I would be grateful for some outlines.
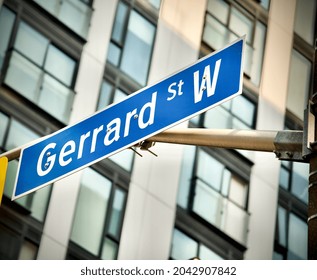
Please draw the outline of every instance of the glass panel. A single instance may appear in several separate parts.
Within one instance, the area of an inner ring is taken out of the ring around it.
[[[207,183],[213,186],[216,190],[220,191],[224,166],[219,162],[202,150],[199,150],[199,154],[197,170],[197,176],[202,179],[205,183]]]
[[[247,125],[243,122],[236,118],[233,118],[232,121],[232,128],[235,129],[250,129],[250,126]],[[241,153],[244,151],[240,150]]]
[[[33,0],[36,2],[70,28],[81,36],[86,37],[88,33],[92,11],[91,7],[84,3],[88,1],[72,0],[52,0],[48,1],[44,0]]]
[[[130,17],[126,39],[122,56],[121,69],[127,74],[137,81],[140,85],[145,85],[147,78],[148,70],[150,62],[150,57],[154,38],[155,28],[151,23],[134,11],[132,11]]]
[[[287,108],[300,118],[303,119],[303,112],[306,105],[306,102],[309,91],[310,80],[311,70],[311,63],[303,56],[300,53],[293,49],[291,63],[289,80],[288,85]]]
[[[228,197],[230,184],[231,180],[231,172],[226,169],[225,168],[223,175],[223,179],[221,193],[223,196]]]
[[[33,0],[39,4],[46,10],[54,15],[58,15],[60,10],[62,1],[58,0],[52,0],[48,1],[44,0]]]
[[[4,145],[4,143],[3,143],[6,132],[8,127],[9,121],[9,117],[8,117],[0,112],[0,147],[3,147]]]
[[[51,188],[52,185],[50,185],[40,189],[33,193],[33,195],[32,204],[30,209],[32,217],[36,219],[41,222],[44,222],[45,217],[49,199],[50,198]]]
[[[237,10],[236,8],[232,7],[232,9],[230,17],[230,23],[229,27],[233,32],[239,36],[247,35],[246,36],[246,42],[248,43],[252,43],[253,25],[252,21],[247,17]]]
[[[283,166],[288,169],[290,169],[292,164],[292,162],[291,161],[287,161],[283,160],[285,161],[281,161],[282,166]],[[288,130],[288,128],[285,129]]]
[[[39,66],[42,66],[47,48],[49,43],[48,39],[47,39],[24,22],[20,23],[15,43],[15,48],[25,55]]]
[[[301,163],[295,162],[293,164],[292,181],[291,192],[300,199],[306,203],[308,203],[308,183],[309,169],[309,165],[305,163]]]
[[[119,64],[121,53],[121,49],[119,47],[114,44],[110,42],[107,58],[107,62],[108,61],[114,65],[114,66],[118,66]]]
[[[204,126],[207,128],[232,128],[232,115],[221,106],[219,106],[209,110],[205,113]]]
[[[120,234],[121,230],[121,226],[123,218],[125,208],[125,202],[126,194],[123,190],[116,189],[112,206],[111,219],[110,217],[109,228],[108,233],[112,234],[115,237],[119,239]]]
[[[221,195],[213,190],[206,184],[201,181],[197,180],[196,183],[194,202],[193,207],[193,211],[210,223],[216,225],[220,225],[222,206],[221,202],[222,198]]]
[[[15,18],[15,14],[8,9],[4,6],[3,5],[0,9],[0,34],[1,38],[0,43],[0,71],[2,66],[3,62],[7,49],[13,26]]]
[[[42,72],[39,68],[29,61],[24,58],[19,54],[13,51],[10,62],[5,79],[5,83],[24,96],[28,99],[36,103],[38,99],[39,89],[42,83]]]
[[[71,239],[79,245],[95,255],[98,255],[104,227],[105,220],[111,188],[111,182],[109,180],[90,168],[86,168],[83,172],[81,183],[72,230]]]
[[[271,259],[276,260],[283,260],[283,255],[275,251],[273,253],[273,258]]]
[[[258,86],[260,82],[263,56],[266,32],[266,26],[258,21],[254,21],[254,18],[249,17],[242,13],[237,9],[233,7],[230,10],[224,1],[214,0],[208,2],[208,9],[211,14],[206,14],[205,25],[203,33],[203,41],[215,50],[220,49],[236,39],[240,36],[246,35],[246,39],[247,43],[245,53],[244,68],[245,72],[249,77],[252,83]],[[230,20],[226,19],[230,15]],[[254,30],[254,23],[255,25],[255,33]]]
[[[206,19],[205,26],[203,34],[203,41],[216,50],[221,48],[228,44],[231,40],[232,39],[236,37],[224,26],[211,16],[207,14]]]
[[[187,209],[188,205],[190,187],[192,182],[193,170],[196,148],[195,146],[186,146],[184,152],[184,156],[183,156],[181,173],[179,186],[178,197],[177,201],[180,206],[186,209]]]
[[[117,89],[115,91],[113,103],[117,103],[122,101],[123,100],[127,97],[127,94],[122,91],[123,90]]]
[[[280,245],[285,246],[286,246],[286,236],[287,230],[286,232],[287,224],[287,213],[285,209],[279,206],[278,209],[278,240]]]
[[[76,66],[75,61],[61,51],[55,47],[51,45],[50,44],[48,51],[44,67],[46,71],[47,71],[62,82],[67,86],[71,86],[73,78],[75,67]]]
[[[245,183],[241,180],[238,178],[232,175],[231,180],[229,195],[230,200],[236,203],[243,208],[246,206],[247,192],[247,187]]]
[[[248,230],[249,218],[249,214],[244,210],[235,204],[226,199],[221,200],[222,206],[221,212],[222,214],[221,219],[221,223],[216,225],[227,234],[233,238],[237,241],[245,245],[246,245],[247,241]]]
[[[7,140],[5,144],[5,148],[6,150],[10,150],[20,146],[38,138],[39,138],[39,135],[35,133],[17,121],[13,119],[12,119],[9,131]]]
[[[260,3],[261,6],[263,7],[267,10],[269,10],[270,0],[261,0]]]
[[[108,81],[103,81],[101,88],[97,110],[100,110],[106,107],[106,106],[110,104],[111,94],[113,88],[114,87],[107,82]]]
[[[82,2],[83,1],[73,0],[64,0],[62,3],[60,12],[59,17],[60,20],[75,31],[75,32],[84,37],[86,37],[88,33],[88,29],[90,24],[90,20],[92,12],[91,8],[87,5]]]
[[[246,211],[222,196],[207,185],[197,179],[196,185],[194,201],[193,206],[193,211],[207,221],[222,230],[236,240],[246,245],[248,229],[249,216]]]
[[[286,190],[288,190],[289,186],[289,181],[290,177],[289,170],[288,172],[285,168],[281,167],[279,181],[279,185]]]
[[[117,42],[121,44],[122,43],[125,27],[127,16],[128,9],[126,5],[121,2],[119,2],[116,14],[113,30],[112,35],[112,39]]]
[[[176,229],[174,229],[172,245],[171,252],[171,258],[177,260],[188,260],[194,257],[197,257],[198,243],[180,231]]]
[[[117,256],[118,250],[118,244],[107,238],[105,238],[103,244],[102,250],[101,259],[106,260],[115,260]]]
[[[126,149],[110,157],[109,158],[109,159],[117,164],[127,171],[131,171],[134,157],[134,153],[132,150]]]
[[[295,17],[294,31],[306,41],[312,45],[313,45],[314,41],[315,24],[316,12],[316,4],[317,2],[314,0],[301,0],[297,2]]]
[[[224,259],[210,249],[205,246],[202,244],[201,243],[199,250],[199,258],[202,260],[221,260]]]
[[[296,216],[291,213],[289,219],[288,243],[288,248],[289,250],[288,255],[288,259],[307,259],[307,234],[308,236],[307,229],[307,223],[300,219]]]
[[[235,97],[232,101],[232,113],[236,116],[237,116],[250,127],[254,126],[253,125],[253,120],[255,112],[255,108],[254,104],[244,97],[240,95],[241,96]]]
[[[38,105],[52,115],[61,121],[67,123],[69,119],[73,102],[74,96],[74,92],[60,83],[56,80],[48,75],[45,75],[42,87],[41,92],[40,98],[38,102]]]
[[[228,21],[229,9],[229,5],[225,2],[221,0],[209,0],[208,3],[207,9],[211,14],[225,25],[226,25]]]
[[[51,186],[45,187],[33,193],[15,200],[18,204],[24,207],[30,211],[32,217],[41,222],[44,222],[47,207],[51,190]],[[8,167],[6,178],[4,193],[7,197],[11,198],[13,193],[14,186],[18,168],[18,160],[14,160],[9,162]]]

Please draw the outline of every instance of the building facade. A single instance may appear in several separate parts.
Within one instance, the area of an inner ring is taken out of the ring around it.
[[[243,94],[177,127],[253,129],[267,130],[303,129],[303,113],[311,90],[312,66],[316,33],[316,1],[312,0],[107,0],[71,0],[55,1],[33,0],[2,0],[0,5],[0,152],[7,151],[75,123],[147,85],[152,84],[195,62],[201,57],[227,45],[241,36],[246,36],[243,87]],[[141,150],[142,157],[128,149],[15,201],[11,201],[18,160],[10,161],[0,213],[0,259],[190,259],[196,257],[203,259],[307,259],[307,207],[308,165],[289,161],[281,162],[271,153],[157,143],[152,149],[158,156]]]

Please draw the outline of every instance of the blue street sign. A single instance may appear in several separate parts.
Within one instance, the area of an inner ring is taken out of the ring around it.
[[[111,105],[80,122],[66,127],[23,149],[21,153],[16,183],[13,195],[13,199],[20,197],[93,164],[122,150],[132,146],[152,136],[184,121],[242,93],[243,64],[242,60],[244,44],[244,38],[240,38],[230,45],[203,58],[194,64],[154,85],[144,88],[130,95],[122,102]]]

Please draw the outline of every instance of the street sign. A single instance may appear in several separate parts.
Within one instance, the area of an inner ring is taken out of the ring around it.
[[[244,38],[241,38],[228,46],[201,59],[194,64],[154,85],[146,87],[130,95],[122,102],[111,105],[80,122],[66,127],[23,149],[21,153],[18,171],[12,200],[20,197],[93,164],[118,152],[134,145],[156,134],[193,117],[217,105],[242,93],[243,59]]]

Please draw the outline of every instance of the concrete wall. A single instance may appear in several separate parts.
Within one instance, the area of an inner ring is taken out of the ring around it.
[[[265,51],[258,107],[257,124],[256,129],[261,130],[284,130],[284,118],[287,95],[289,68],[291,56],[293,35],[293,26],[296,4],[296,0],[271,0],[271,5],[270,9]],[[256,152],[254,156],[254,165],[252,170],[250,186],[249,207],[251,214],[248,242],[248,249],[245,256],[246,259],[271,259],[273,251],[278,193],[280,163],[273,153],[260,153]]]

